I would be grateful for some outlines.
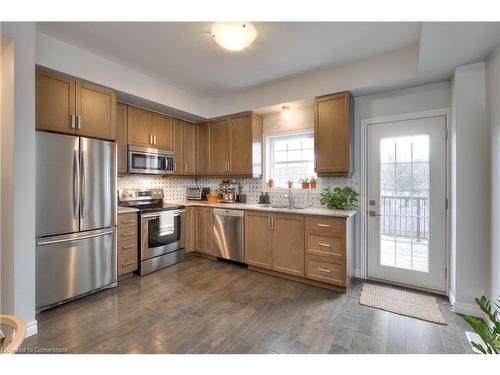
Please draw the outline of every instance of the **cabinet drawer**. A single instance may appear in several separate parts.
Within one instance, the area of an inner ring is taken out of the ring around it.
[[[122,214],[118,215],[118,224],[119,228],[133,226],[137,226],[137,214],[135,213],[128,213],[126,214]]]
[[[345,235],[345,225],[346,219],[342,218],[333,218],[321,216],[307,216],[305,223],[305,229],[309,231],[313,231],[319,235],[326,236],[332,236]]]
[[[305,260],[306,260],[305,273],[306,278],[340,286],[346,286],[345,263],[342,261],[337,262],[331,261],[332,262],[327,261],[323,258],[312,256],[307,254]]]
[[[118,241],[130,240],[134,239],[135,241],[137,238],[137,227],[119,227],[118,230]]]
[[[137,241],[134,237],[134,239],[124,240],[118,242],[118,253],[133,250],[137,251]]]
[[[118,276],[138,270],[137,257],[137,253],[136,249],[129,249],[131,250],[122,251],[118,253]]]
[[[343,236],[333,237],[327,237],[310,234],[307,237],[306,253],[314,255],[326,256],[343,259],[345,258],[345,241]]]

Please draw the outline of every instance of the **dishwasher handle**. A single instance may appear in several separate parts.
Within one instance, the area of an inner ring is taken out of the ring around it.
[[[214,210],[213,214],[217,216],[234,217],[239,217],[243,218],[244,216],[244,212],[243,210],[223,209],[214,209]]]

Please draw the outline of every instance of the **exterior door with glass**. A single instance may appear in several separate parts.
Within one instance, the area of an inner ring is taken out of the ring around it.
[[[374,124],[368,126],[368,247],[368,277],[385,281],[444,292],[446,288],[446,116],[437,116],[408,120]]]

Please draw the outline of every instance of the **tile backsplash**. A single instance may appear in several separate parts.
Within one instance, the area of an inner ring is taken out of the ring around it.
[[[133,175],[118,177],[118,189],[162,188],[164,192],[165,200],[173,202],[186,200],[186,187],[209,187],[212,191],[216,191],[222,178],[189,177]],[[294,190],[295,201],[300,204],[306,204],[308,200],[315,207],[320,207],[320,193],[324,188],[340,186],[349,186],[359,192],[359,179],[357,175],[348,177],[323,177],[318,178],[318,188],[308,192],[300,189]],[[263,183],[262,179],[248,178],[234,178],[241,186],[241,193],[247,195],[247,202],[252,204],[257,203],[261,191],[268,192],[273,203],[285,203],[287,199],[283,198],[287,191],[282,189],[275,191],[263,188]]]

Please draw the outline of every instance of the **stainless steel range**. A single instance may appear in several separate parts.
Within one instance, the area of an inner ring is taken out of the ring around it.
[[[184,247],[185,239],[185,206],[179,205],[167,204],[163,202],[164,195],[162,189],[127,189],[119,191],[119,206],[132,207],[139,209],[139,236],[140,240],[139,253],[139,274],[142,276],[160,269],[182,261],[185,255]]]

